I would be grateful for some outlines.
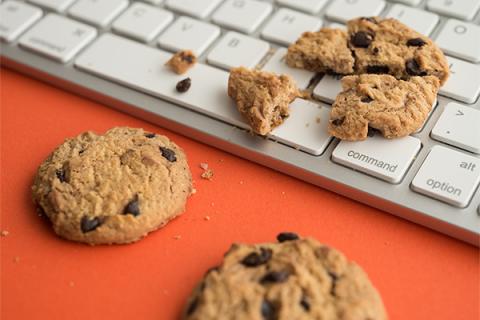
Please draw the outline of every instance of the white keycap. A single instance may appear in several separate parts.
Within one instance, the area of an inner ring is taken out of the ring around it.
[[[319,12],[325,5],[328,1],[329,0],[277,0],[277,2],[281,5],[282,5],[295,9],[303,11],[307,13],[315,14]]]
[[[432,11],[437,12],[441,14],[465,20],[470,20],[473,18],[480,7],[480,0],[428,0],[427,5],[428,9]]]
[[[448,203],[458,207],[466,207],[480,181],[480,159],[469,155],[440,146],[434,146],[431,150],[414,179],[411,186],[414,191],[418,192]]]
[[[190,49],[197,55],[201,55],[212,43],[220,34],[220,28],[211,24],[193,19],[188,17],[181,17],[176,19],[174,23],[164,32],[163,32],[158,41],[158,44],[165,49],[173,51],[178,51],[184,49]]]
[[[78,57],[75,62],[75,66],[85,71],[116,82],[135,89],[173,102],[184,106],[196,111],[246,129],[250,128],[236,109],[234,102],[226,95],[229,73],[201,63],[198,63],[185,74],[179,75],[172,72],[164,65],[172,55],[167,52],[153,48],[137,42],[111,34],[104,34]],[[188,92],[180,93],[175,90],[177,82],[189,76],[193,82]]]
[[[393,1],[402,3],[412,6],[416,6],[423,0],[393,0]]]
[[[104,28],[118,15],[128,6],[128,0],[78,0],[74,5],[73,4],[67,12],[73,17],[96,26]]]
[[[332,153],[332,157],[333,161],[354,169],[371,175],[391,183],[399,183],[402,179],[421,147],[421,140],[410,136],[396,139],[384,139],[381,135],[378,134],[363,141],[352,142],[348,141],[341,141]]]
[[[49,14],[32,28],[30,29],[20,38],[19,43],[22,47],[29,49],[53,59],[64,63],[68,62],[71,58],[85,46],[94,39],[97,33],[95,28],[59,15],[53,14]]]
[[[249,68],[255,67],[267,53],[269,50],[270,46],[267,42],[253,38],[234,32],[227,32],[224,36],[216,45],[208,55],[207,59],[210,64],[229,70],[230,68],[242,66]]]
[[[269,3],[253,0],[226,0],[212,16],[212,20],[219,25],[245,33],[251,33],[257,29],[257,28],[272,11],[272,7]]]
[[[328,145],[332,138],[328,135],[327,128],[330,110],[328,108],[306,100],[297,98],[290,105],[290,115],[281,126],[274,129],[270,134],[271,138],[290,146],[314,155],[321,155]]]
[[[331,104],[335,101],[337,95],[342,91],[341,80],[342,76],[332,75],[324,75],[320,81],[314,89],[313,94],[314,98],[325,102]]]
[[[269,22],[265,26],[261,33],[263,38],[285,45],[289,45],[297,40],[304,31],[316,31],[320,29],[322,25],[321,19],[295,11],[283,8],[278,10]]]
[[[366,17],[379,15],[385,6],[385,2],[381,0],[336,0],[331,2],[331,3],[327,9],[326,12],[327,17],[333,20],[344,22],[351,19],[361,16]]]
[[[297,85],[300,89],[306,89],[309,84],[315,73],[302,69],[296,68],[292,68],[287,65],[285,61],[285,57],[287,52],[287,48],[279,48],[263,67],[262,70],[273,72],[277,74],[286,74],[292,77],[295,81]]]
[[[30,26],[42,16],[42,11],[39,9],[24,3],[13,1],[5,1],[0,6],[0,39],[7,42],[11,42],[14,40]]]
[[[76,0],[29,0],[29,2],[35,4],[53,11],[62,12]]]
[[[428,36],[433,30],[437,24],[439,20],[438,15],[422,10],[398,4],[394,4],[390,9],[386,17],[395,18],[418,32]]]
[[[431,133],[432,138],[471,152],[478,154],[480,154],[480,110],[479,110],[456,103],[452,102],[446,106]]]
[[[480,94],[480,65],[470,63],[457,59],[451,57],[447,57],[450,67],[450,76],[444,86],[439,89],[439,94],[468,103],[474,103]]]
[[[162,9],[138,2],[133,4],[117,19],[113,22],[112,27],[114,31],[127,36],[144,42],[148,42],[152,40],[172,21],[174,17],[172,13]]]
[[[480,62],[480,46],[479,42],[480,36],[480,26],[453,19],[449,19],[441,31],[436,41],[440,48],[448,54],[457,57],[476,63]]]
[[[167,0],[166,4],[169,8],[179,12],[185,14],[201,19],[205,18],[220,4],[222,0]]]

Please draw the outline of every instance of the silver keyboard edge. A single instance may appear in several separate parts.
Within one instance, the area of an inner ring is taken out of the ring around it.
[[[251,134],[230,125],[168,102],[123,86],[91,75],[71,67],[56,63],[15,46],[1,43],[1,65],[93,100],[198,141],[212,146],[337,193],[461,240],[480,248],[480,235],[477,208],[480,204],[480,193],[477,189],[468,207],[464,208],[457,208],[414,192],[410,188],[410,183],[433,145],[441,144],[429,138],[425,132],[430,132],[446,103],[452,100],[439,97],[439,105],[424,128],[419,134],[413,135],[422,140],[422,148],[412,166],[399,184],[391,184],[332,162],[330,156],[338,141],[334,139],[322,156],[313,156],[284,145]],[[436,218],[428,212],[436,212]],[[457,219],[459,214],[463,219]]]

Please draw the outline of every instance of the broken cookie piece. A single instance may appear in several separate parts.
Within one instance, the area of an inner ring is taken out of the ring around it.
[[[278,76],[272,73],[239,67],[231,69],[228,85],[228,94],[235,102],[240,113],[246,118],[254,132],[262,135],[266,135],[274,128],[281,124],[289,114],[289,105],[294,99],[300,95],[295,83],[292,78],[286,75],[282,75]]]
[[[428,115],[436,98],[439,87],[439,79],[432,76],[419,77],[415,76],[406,81],[396,79],[392,76],[366,74],[357,76],[345,76],[342,80],[343,91],[338,95],[331,111],[328,130],[330,134],[343,140],[353,141],[366,139],[370,128],[378,130],[387,138],[394,138],[406,136],[414,132],[422,126]]]
[[[189,70],[197,61],[197,58],[193,52],[189,50],[178,51],[174,56],[173,54],[172,58],[165,64],[168,66],[176,73],[179,74],[183,74]]]
[[[406,80],[413,76],[425,76],[429,75],[437,77],[442,85],[447,81],[449,74],[449,67],[445,57],[442,52],[433,41],[395,19],[384,19],[376,17],[352,19],[348,22],[349,46],[354,53],[355,61],[355,74],[373,73],[378,74],[390,74],[399,79]]]
[[[354,58],[351,51],[348,47],[348,39],[347,32],[337,29],[324,28],[317,32],[306,32],[292,45],[288,48],[288,52],[286,58],[286,63],[291,67],[300,68],[315,72],[343,74],[353,74]]]

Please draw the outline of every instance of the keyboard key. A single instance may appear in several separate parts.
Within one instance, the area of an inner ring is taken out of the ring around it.
[[[68,11],[69,15],[73,17],[83,21],[94,25],[98,27],[104,28],[118,15],[128,6],[128,0],[110,0],[106,1],[90,0],[79,0],[73,5],[72,5]]]
[[[253,0],[228,0],[221,5],[221,7],[213,14],[212,18],[213,22],[225,27],[230,28],[245,33],[253,33],[257,28],[268,16],[272,10],[271,4],[264,2]]]
[[[30,3],[43,7],[50,10],[58,12],[62,12],[76,0],[29,0]]]
[[[477,99],[480,93],[480,65],[470,63],[457,59],[451,57],[447,57],[450,67],[450,76],[444,86],[439,89],[439,94],[467,103],[474,103]]]
[[[393,0],[393,1],[406,4],[412,6],[416,6],[423,0]]]
[[[439,13],[443,15],[449,16],[465,20],[470,20],[473,18],[480,7],[480,0],[428,0],[427,5],[428,9],[435,12]]]
[[[263,67],[262,70],[273,72],[277,74],[286,74],[292,77],[295,81],[297,85],[300,89],[306,89],[308,86],[315,73],[302,69],[292,68],[287,65],[285,61],[285,57],[287,52],[287,48],[279,48]]]
[[[229,70],[230,68],[242,66],[249,68],[255,67],[268,52],[271,46],[267,42],[253,38],[234,32],[227,32],[224,36],[216,45],[208,55],[207,59],[210,64]]]
[[[281,8],[275,14],[269,22],[265,26],[261,33],[262,37],[268,40],[276,42],[287,46],[296,41],[303,32],[308,31],[316,31],[320,29],[322,25],[322,21],[319,18],[294,11],[289,9]]]
[[[179,12],[184,14],[203,19],[207,17],[221,2],[223,0],[167,0],[166,6],[171,9]]]
[[[95,38],[97,33],[95,28],[59,15],[53,14],[49,14],[21,37],[18,43],[23,47],[29,49],[55,60],[63,63],[67,62],[86,45]]]
[[[281,126],[277,127],[271,132],[270,137],[274,140],[278,141],[290,146],[314,155],[321,155],[325,150],[332,139],[328,134],[327,128],[330,110],[326,107],[317,104],[303,99],[298,98],[290,104],[290,115]]]
[[[421,147],[421,142],[419,139],[409,136],[401,138],[388,140],[377,133],[374,137],[370,137],[366,140],[358,142],[341,141],[332,153],[332,157],[333,161],[354,169],[371,175],[391,183],[399,183],[402,179]]]
[[[415,191],[458,207],[466,207],[472,196],[480,181],[480,159],[469,155],[440,146],[434,146],[431,150],[412,182],[412,189]]]
[[[436,40],[436,42],[443,51],[450,55],[476,63],[480,62],[480,47],[479,43],[480,35],[480,26],[453,19],[449,19],[444,26]]]
[[[201,55],[212,43],[220,34],[220,28],[211,24],[193,19],[188,17],[181,17],[176,19],[174,23],[160,36],[158,43],[160,46],[168,50],[177,51],[185,49],[189,49],[196,53],[196,55]]]
[[[75,66],[85,71],[135,89],[181,105],[198,112],[248,130],[248,125],[237,110],[234,103],[227,94],[228,73],[201,63],[198,63],[184,75],[178,75],[170,71],[164,64],[172,57],[170,53],[118,36],[106,33],[84,51],[75,61]],[[193,82],[188,92],[180,93],[175,90],[177,82],[189,76]]]
[[[138,2],[131,5],[112,25],[113,30],[116,32],[141,41],[148,42],[152,40],[172,21],[174,17],[172,13],[162,9]]]
[[[281,5],[282,5],[295,9],[303,11],[307,13],[315,14],[319,12],[325,5],[328,1],[329,0],[277,0],[277,2]]]
[[[334,75],[324,75],[320,81],[314,89],[313,94],[314,98],[325,102],[331,104],[335,101],[337,95],[342,91],[341,80],[342,76]]]
[[[0,39],[7,42],[12,42],[22,33],[42,16],[42,11],[39,9],[24,3],[13,1],[5,1],[0,6]]]
[[[480,154],[480,131],[479,127],[480,123],[480,111],[467,106],[452,102],[447,104],[431,133],[432,138],[471,152],[478,154]]]
[[[360,16],[374,16],[379,15],[385,6],[385,2],[381,0],[336,0],[331,2],[330,6],[327,8],[326,13],[327,17],[333,20],[344,22],[351,19],[356,18]]]
[[[418,32],[423,34],[427,36],[431,33],[437,24],[439,20],[438,15],[422,10],[405,6],[398,4],[394,4],[391,8],[386,17],[391,18],[395,18]]]

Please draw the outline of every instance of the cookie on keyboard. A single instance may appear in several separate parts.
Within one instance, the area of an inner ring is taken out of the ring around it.
[[[239,67],[231,69],[228,84],[228,95],[235,101],[239,111],[249,123],[253,131],[261,135],[266,135],[274,128],[281,124],[289,115],[289,104],[300,94],[294,81],[290,76],[284,75],[278,76],[272,73]]]
[[[278,236],[279,243],[266,243],[253,245],[243,244],[234,244],[226,254],[221,265],[208,271],[204,278],[194,291],[186,306],[183,315],[183,320],[194,320],[219,319],[228,320],[313,319],[335,320],[340,319],[358,319],[385,320],[387,316],[381,298],[364,271],[356,264],[347,260],[343,254],[310,238],[300,239],[293,233],[283,233]]]
[[[167,61],[166,65],[170,67],[175,73],[179,74],[183,74],[189,70],[197,61],[197,58],[193,52],[189,50],[182,50],[173,55],[171,59]]]
[[[366,139],[370,127],[378,130],[387,138],[394,138],[406,136],[414,132],[422,126],[428,115],[436,98],[439,87],[439,79],[433,76],[411,77],[409,81],[399,80],[389,75],[366,74],[357,76],[344,76],[341,82],[343,90],[337,97],[332,107],[328,129],[330,134],[340,139],[353,141]]]
[[[369,18],[360,18],[349,21],[347,25],[350,37],[349,45],[354,54],[355,60],[355,74],[369,73],[382,74],[390,74],[399,79],[407,79],[413,76],[425,76],[429,75],[437,77],[442,85],[447,81],[449,74],[449,67],[444,55],[434,42],[427,37],[411,29],[396,19],[385,19],[373,17]]]
[[[348,37],[347,32],[339,29],[334,29],[324,28],[317,32],[306,32],[292,45],[288,49],[286,59],[286,63],[291,67],[304,69],[315,72],[325,73],[352,74],[354,65],[354,58],[351,51],[348,47]]]
[[[51,221],[55,232],[66,239],[93,244],[127,243],[137,241],[148,233],[164,225],[170,220],[184,211],[186,201],[192,190],[191,175],[184,152],[174,143],[164,136],[145,132],[141,129],[121,127],[111,129],[103,135],[98,135],[92,132],[85,132],[74,138],[68,139],[53,152],[39,167],[32,189],[34,201],[40,206]]]

